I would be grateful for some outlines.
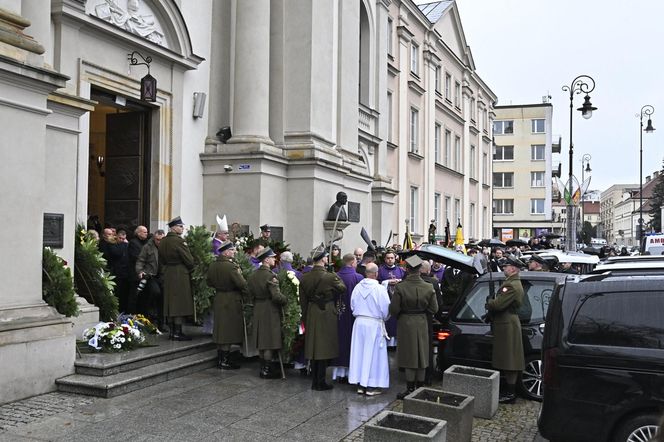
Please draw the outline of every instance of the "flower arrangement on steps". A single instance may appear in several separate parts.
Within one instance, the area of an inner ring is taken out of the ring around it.
[[[147,335],[162,334],[157,328],[147,317],[140,315],[120,315],[116,321],[110,322],[101,322],[93,327],[86,329],[83,333],[83,338],[88,341],[88,345],[95,350],[103,352],[119,352],[131,350],[147,344]]]

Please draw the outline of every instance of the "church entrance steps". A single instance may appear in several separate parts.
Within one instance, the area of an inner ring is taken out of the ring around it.
[[[193,341],[181,342],[170,341],[167,334],[155,338],[156,345],[122,353],[84,353],[75,362],[76,373],[56,380],[57,388],[61,391],[108,398],[121,395],[215,366],[217,358],[216,348],[209,335],[195,334],[196,328],[185,328]]]

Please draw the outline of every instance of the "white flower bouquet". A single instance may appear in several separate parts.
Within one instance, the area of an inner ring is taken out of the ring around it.
[[[83,338],[88,340],[88,345],[99,351],[112,352],[118,352],[130,350],[139,346],[145,341],[145,336],[140,330],[131,320],[124,324],[118,324],[114,322],[99,322],[96,326],[86,329],[83,334]]]

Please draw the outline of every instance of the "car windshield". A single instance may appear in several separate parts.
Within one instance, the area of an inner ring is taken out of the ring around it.
[[[517,312],[522,323],[539,322],[543,323],[554,286],[554,281],[528,280],[521,280],[525,295],[523,303]],[[456,314],[453,314],[453,320],[461,322],[482,323],[486,314],[485,306],[490,290],[490,283],[488,281],[478,283],[470,290],[461,303]],[[500,286],[502,281],[497,280],[493,282],[495,292]]]

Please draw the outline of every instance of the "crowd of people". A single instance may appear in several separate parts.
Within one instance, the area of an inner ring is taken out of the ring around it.
[[[298,282],[304,344],[300,354],[294,357],[296,367],[309,367],[313,390],[324,391],[333,388],[333,382],[353,385],[359,395],[376,396],[389,386],[388,350],[396,348],[396,363],[405,373],[407,388],[398,397],[403,397],[418,387],[431,381],[432,354],[432,321],[439,318],[473,283],[476,275],[433,261],[423,260],[415,255],[403,259],[398,246],[384,250],[372,247],[366,251],[359,247],[344,255],[338,246],[314,248],[301,268],[293,268],[294,257],[292,251],[273,251],[270,225],[261,225],[261,236],[243,249],[255,269],[246,280],[235,258],[238,252],[224,217],[217,219],[218,228],[213,237],[211,251],[217,257],[208,269],[207,284],[217,291],[212,305],[213,319],[212,339],[218,346],[218,369],[229,370],[240,368],[239,359],[230,352],[234,346],[241,346],[250,337],[261,361],[259,376],[266,379],[282,378],[283,368],[275,360],[282,348],[283,307],[289,300],[280,291],[277,273],[281,270],[291,271]],[[138,226],[129,240],[124,229],[104,228],[98,244],[116,281],[116,292],[121,312],[148,314],[174,340],[189,340],[182,330],[183,323],[193,315],[194,308],[190,280],[194,261],[183,235],[184,224],[179,216],[168,223],[169,233],[157,229],[151,236],[146,226]],[[527,246],[503,248],[457,246],[457,251],[474,257],[482,271],[498,271],[511,268],[526,249],[544,247],[538,242]],[[513,272],[500,293],[506,295],[486,304],[499,324],[502,311],[505,318],[518,308],[517,283],[512,275],[518,272]],[[530,270],[566,270],[533,254],[527,265]],[[506,366],[502,361],[495,361],[496,368],[508,370],[508,382],[523,361],[517,358]],[[246,308],[251,308],[251,320],[247,321]],[[516,339],[512,335],[503,342]]]

